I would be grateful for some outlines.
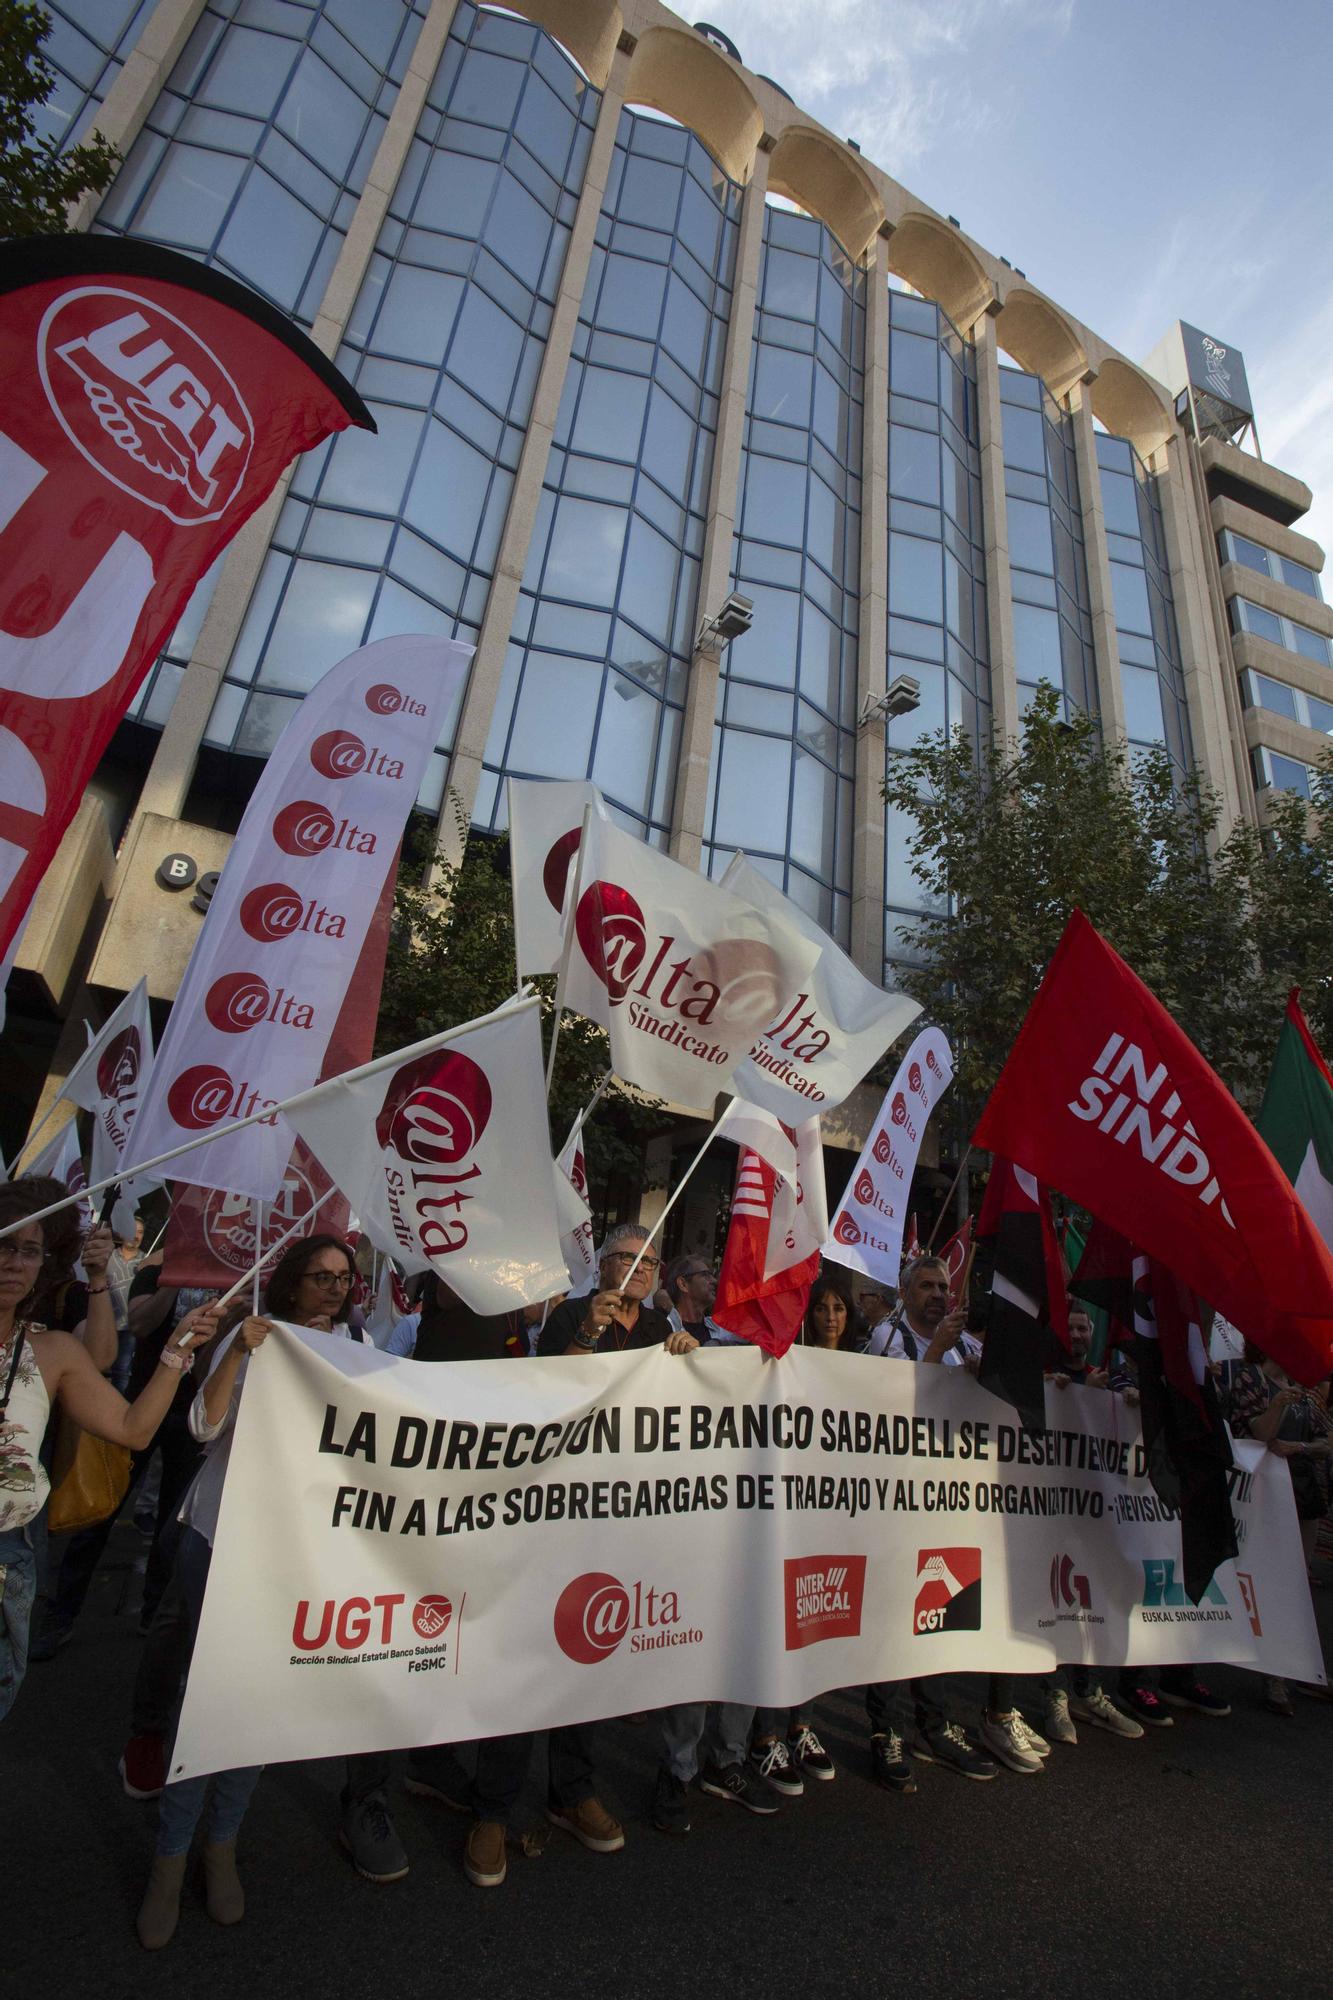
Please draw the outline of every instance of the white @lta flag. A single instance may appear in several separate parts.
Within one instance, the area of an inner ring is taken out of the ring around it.
[[[591,1290],[597,1271],[592,1221],[589,1204],[582,1117],[575,1124],[555,1164],[557,1208],[560,1220],[560,1239],[570,1286],[577,1296]]]
[[[721,883],[762,910],[779,912],[820,951],[807,989],[799,993],[787,1014],[760,1035],[736,1075],[736,1088],[749,1100],[792,1124],[838,1107],[895,1039],[919,1016],[921,1005],[904,995],[872,984],[815,921],[773,885],[743,854],[735,855]]]
[[[477,1313],[494,1314],[547,1298],[567,1286],[547,1121],[537,1000],[535,996],[508,1005],[451,1033],[324,1084],[284,1105],[288,1122],[340,1188],[375,1246],[410,1271],[434,1270]]]
[[[363,646],[332,669],[301,702],[271,755],[243,818],[173,1008],[135,1132],[133,1155],[145,1160],[305,1089],[318,1079],[344,1001],[356,1006],[353,974],[449,704],[460,684],[473,648],[437,637],[399,636]],[[292,1151],[292,1130],[280,1116],[190,1153],[189,1182],[272,1201],[281,1189]]]
[[[708,1112],[718,1092],[735,1089],[734,1076],[760,1033],[785,1016],[807,984],[819,951],[782,912],[763,911],[605,822],[593,819],[579,864],[578,892],[563,995],[565,1004],[608,1029],[614,1073],[648,1093]]]
[[[92,1121],[88,1178],[94,1185],[115,1175],[128,1156],[131,1137],[154,1070],[154,1049],[146,978],[141,978],[89,1045],[59,1089],[56,1100],[65,1099],[90,1112]],[[133,1233],[135,1195],[160,1183],[148,1176],[137,1185],[128,1182],[112,1218],[117,1236],[124,1241]]]
[[[939,1030],[930,1027],[916,1037],[885,1096],[882,1108],[850,1179],[824,1248],[824,1255],[895,1289],[901,1274],[904,1224],[910,1201],[912,1179],[926,1124],[937,1101],[952,1079],[953,1067],[949,1045]]]
[[[523,976],[556,972],[561,954],[563,908],[566,885],[576,864],[585,809],[591,807],[599,819],[608,816],[598,787],[585,780],[542,781],[509,779],[507,783],[510,836],[510,858],[518,975]]]

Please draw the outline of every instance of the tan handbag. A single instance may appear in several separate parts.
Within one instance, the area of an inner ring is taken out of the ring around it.
[[[60,1534],[99,1524],[116,1515],[130,1482],[131,1456],[129,1449],[97,1438],[64,1416],[60,1419],[52,1470],[48,1526],[50,1534]]]

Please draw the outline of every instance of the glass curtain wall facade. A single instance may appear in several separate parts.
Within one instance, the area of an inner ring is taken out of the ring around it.
[[[63,149],[80,142],[123,66],[126,55],[134,48],[157,0],[44,0],[43,9],[51,20],[51,30],[42,51],[55,75],[55,84],[45,104],[32,110],[39,138],[55,138]]]
[[[1097,452],[1109,557],[1127,735],[1132,744],[1165,743],[1174,765],[1183,775],[1193,758],[1177,626],[1173,606],[1160,501],[1155,481],[1127,440],[1098,435]]]
[[[505,824],[504,777],[591,777],[627,826],[656,844],[666,845],[697,604],[698,581],[735,259],[740,192],[687,130],[626,109],[622,117],[491,730],[474,818],[483,828]]]
[[[1037,377],[1007,366],[1000,370],[1007,521],[1014,623],[1016,672],[1021,708],[1043,680],[1062,693],[1065,712],[1097,713],[1090,607],[1072,424]]]
[[[707,817],[709,867],[718,876],[738,848],[844,943],[849,933],[856,708],[866,278],[823,224],[770,205],[766,206],[757,316],[744,432],[734,583],[754,604],[754,628],[727,648],[721,674]]]
[[[918,710],[888,724],[887,757],[938,729],[963,727],[975,744],[989,731],[991,706],[975,355],[943,312],[928,300],[890,290],[889,433],[888,680],[907,674],[921,686]],[[906,954],[896,928],[916,918],[927,902],[907,860],[911,821],[889,807],[886,811],[886,978]]]

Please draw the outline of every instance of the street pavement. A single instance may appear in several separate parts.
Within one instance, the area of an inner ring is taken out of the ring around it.
[[[688,1837],[663,1837],[648,1821],[656,1751],[651,1717],[608,1723],[604,1802],[626,1821],[625,1851],[596,1857],[555,1829],[535,1856],[511,1847],[508,1881],[497,1892],[472,1889],[460,1869],[465,1819],[393,1787],[392,1809],[413,1863],[407,1880],[380,1888],[357,1879],[337,1842],[339,1763],[274,1766],[263,1777],[241,1837],[248,1915],[234,1930],[214,1926],[192,1886],[174,1943],[155,1956],[141,1951],[132,1926],[152,1843],[156,1808],[124,1797],[116,1772],[138,1644],[135,1625],[144,1542],[128,1522],[118,1525],[73,1640],[50,1665],[33,1666],[0,1742],[0,1791],[9,1830],[0,1993],[121,2000],[204,1995],[435,1996],[624,1995],[886,1995],[906,1986],[914,1996],[1095,1996],[1095,2000],[1216,2000],[1217,1995],[1309,2000],[1329,1987],[1328,1911],[1333,1839],[1333,1705],[1298,1697],[1291,1721],[1264,1712],[1256,1677],[1221,1667],[1205,1677],[1233,1703],[1228,1720],[1188,1715],[1132,1744],[1086,1729],[1076,1749],[1056,1747],[1044,1774],[977,1784],[921,1764],[914,1796],[888,1796],[870,1783],[859,1689],[825,1698],[815,1720],[839,1774],[766,1820],[700,1795]],[[1333,1661],[1333,1587],[1314,1591],[1327,1657]],[[966,1719],[975,1718],[979,1683],[954,1683]],[[522,1813],[539,1823],[537,1783]]]

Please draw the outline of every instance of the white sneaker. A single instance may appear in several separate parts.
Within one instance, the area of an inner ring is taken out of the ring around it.
[[[1048,1693],[1045,1700],[1043,1723],[1045,1734],[1050,1742],[1076,1746],[1078,1741],[1076,1729],[1071,1719],[1069,1697],[1063,1689],[1055,1689]]]
[[[984,1748],[1010,1769],[1020,1774],[1035,1774],[1044,1770],[1043,1758],[1028,1744],[1028,1732],[1016,1710],[996,1718],[984,1711],[978,1731],[979,1739]]]
[[[1073,1716],[1127,1740],[1139,1739],[1146,1733],[1139,1722],[1119,1709],[1100,1687],[1093,1687],[1086,1696],[1073,1696],[1069,1702],[1069,1710]]]
[[[1039,1757],[1046,1759],[1051,1753],[1051,1743],[1033,1727],[1019,1711],[1015,1710],[1014,1715],[1016,1722],[1028,1745]]]

